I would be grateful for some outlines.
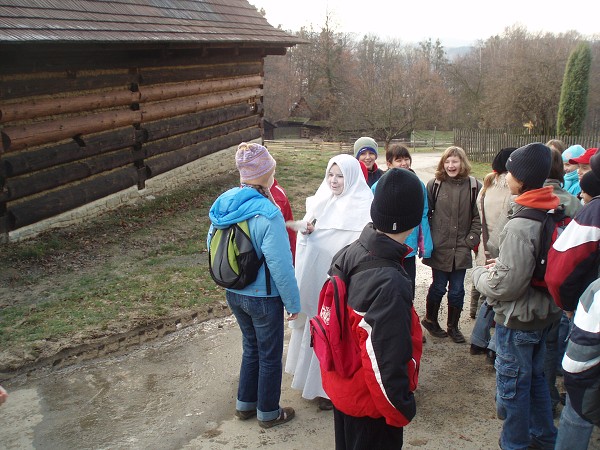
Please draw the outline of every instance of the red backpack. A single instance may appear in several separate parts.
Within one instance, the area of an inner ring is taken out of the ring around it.
[[[325,371],[334,371],[343,378],[350,378],[362,365],[360,348],[352,329],[347,301],[347,283],[353,274],[373,268],[384,267],[390,267],[401,268],[399,264],[389,260],[377,259],[358,264],[347,276],[338,268],[334,269],[333,273],[325,282],[320,292],[317,315],[310,319],[311,345],[320,363],[321,369]],[[409,368],[410,390],[413,391],[417,389],[419,368],[422,351],[422,331],[418,315],[412,305],[411,316],[412,362]]]

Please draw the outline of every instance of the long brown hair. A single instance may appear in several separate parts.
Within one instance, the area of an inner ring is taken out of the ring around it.
[[[461,162],[461,168],[460,172],[456,178],[465,178],[469,176],[472,168],[470,163],[465,152],[461,147],[455,146],[449,146],[443,153],[437,167],[435,174],[435,178],[441,181],[445,181],[449,178],[444,168],[444,164],[447,159],[452,156],[458,157]]]

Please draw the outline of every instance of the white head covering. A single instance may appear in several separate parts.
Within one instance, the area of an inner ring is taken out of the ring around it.
[[[306,199],[306,209],[307,213],[304,220],[310,221],[316,218],[315,229],[333,229],[361,231],[367,223],[371,221],[370,214],[370,209],[373,198],[372,192],[367,184],[357,159],[347,154],[341,154],[331,158],[328,163],[324,179],[314,195]],[[344,189],[340,195],[334,195],[327,182],[327,176],[333,164],[337,164],[344,178]]]

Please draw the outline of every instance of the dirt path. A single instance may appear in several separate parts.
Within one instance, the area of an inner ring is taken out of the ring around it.
[[[62,369],[40,371],[14,378],[5,385],[10,394],[8,402],[0,408],[0,448],[5,449],[236,449],[276,448],[281,449],[333,449],[333,422],[331,413],[319,411],[315,402],[303,400],[298,392],[290,389],[291,377],[284,373],[281,404],[294,406],[298,417],[284,426],[263,431],[254,420],[243,422],[233,417],[241,349],[239,328],[231,316],[193,325],[155,340],[147,342],[119,356],[104,356]],[[405,430],[405,449],[496,449],[501,423],[496,417],[494,401],[495,373],[484,357],[469,355],[468,344],[456,344],[448,339],[436,339],[429,336],[424,348],[419,388],[416,393],[418,415]],[[430,269],[418,262],[415,307],[420,316],[425,315],[425,297],[430,281]],[[430,179],[440,154],[423,156],[415,155],[413,166],[423,181]],[[461,329],[468,338],[474,322],[465,315],[461,319]],[[591,449],[600,450],[600,435],[597,431]],[[446,323],[445,306],[441,313],[440,323]],[[465,286],[469,297],[470,285],[468,281]]]

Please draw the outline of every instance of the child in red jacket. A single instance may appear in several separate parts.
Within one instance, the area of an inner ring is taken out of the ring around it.
[[[351,377],[343,377],[334,371],[326,371],[321,368],[323,387],[334,405],[335,439],[336,449],[400,449],[403,442],[403,427],[415,417],[416,407],[413,391],[416,387],[419,354],[422,336],[416,313],[413,321],[411,280],[402,266],[402,260],[411,250],[403,241],[421,221],[424,201],[422,184],[415,174],[405,169],[393,168],[379,181],[370,211],[372,222],[366,225],[358,240],[343,249],[334,257],[332,265],[340,268],[346,275],[361,263],[380,260],[396,262],[398,266],[374,267],[355,273],[348,283],[348,311],[353,334],[347,339],[354,339],[360,347],[362,364]],[[403,198],[410,198],[411,202],[399,202]]]

